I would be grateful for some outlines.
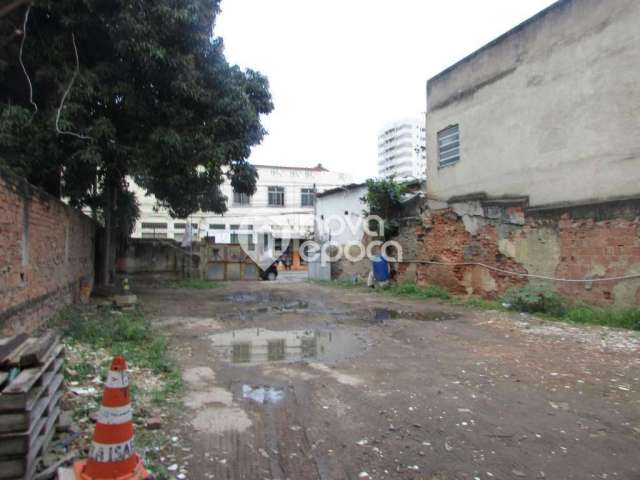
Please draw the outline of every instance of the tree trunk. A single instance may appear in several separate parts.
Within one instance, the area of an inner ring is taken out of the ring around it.
[[[105,286],[111,284],[111,275],[112,263],[111,259],[112,231],[113,201],[113,186],[107,181],[106,188],[106,199],[104,207],[105,229],[105,235],[103,263],[101,283]]]

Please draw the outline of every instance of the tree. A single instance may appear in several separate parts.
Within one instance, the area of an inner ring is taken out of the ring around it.
[[[396,217],[402,206],[401,200],[403,195],[407,191],[406,186],[400,183],[396,182],[394,178],[390,178],[370,179],[366,180],[367,192],[361,199],[368,207],[368,211],[364,212],[365,216],[376,216],[382,219],[384,223],[384,233],[385,241],[397,235],[400,225]],[[373,224],[368,225],[371,231],[378,231],[377,221],[372,220]]]
[[[134,198],[128,193],[131,177],[174,216],[185,218],[196,210],[225,212],[227,202],[219,187],[228,177],[237,191],[253,195],[256,187],[256,171],[247,161],[251,146],[259,144],[266,133],[259,118],[273,109],[267,79],[260,73],[230,65],[225,58],[223,40],[212,35],[220,0],[156,0],[152,2],[95,0],[36,0],[31,7],[22,8],[19,16],[28,30],[0,52],[0,160],[55,195],[67,197],[72,205],[94,207],[104,221],[109,240],[117,225],[131,224],[117,219],[135,212]]]

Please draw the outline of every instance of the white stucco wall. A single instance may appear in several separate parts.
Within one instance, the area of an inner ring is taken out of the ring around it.
[[[238,206],[233,203],[233,190],[228,179],[221,187],[222,192],[227,198],[228,210],[222,215],[206,212],[196,212],[191,217],[191,222],[198,225],[200,237],[215,236],[217,243],[230,243],[232,233],[243,235],[252,235],[254,242],[259,243],[258,235],[264,233],[273,238],[307,238],[313,230],[313,218],[314,206],[301,206],[301,189],[315,189],[318,193],[351,182],[352,178],[350,174],[329,171],[322,169],[273,166],[263,166],[257,165],[258,175],[257,190],[249,205]],[[166,238],[181,239],[184,230],[174,228],[177,223],[185,223],[185,220],[172,219],[165,209],[157,207],[154,196],[146,196],[141,188],[131,181],[131,187],[135,192],[140,203],[141,215],[132,236],[135,238],[144,237],[143,223],[162,223],[167,225]],[[277,207],[268,205],[268,189],[271,185],[284,188],[285,204]],[[212,229],[210,225],[225,225],[223,230]],[[230,228],[239,224],[240,229]],[[250,231],[247,226],[253,227]]]
[[[359,186],[317,197],[316,212],[316,219],[317,225],[316,240],[335,242],[339,245],[344,245],[349,242],[362,240],[364,233],[363,223],[364,219],[363,212],[366,208],[366,204],[361,199],[367,192],[367,186]]]
[[[532,206],[604,200],[640,194],[640,2],[636,0],[563,0],[434,78],[428,82],[427,146],[428,151],[427,190],[430,197],[445,200],[455,196],[484,192],[491,196],[528,195]],[[453,124],[460,125],[461,159],[455,165],[439,168],[437,132]]]

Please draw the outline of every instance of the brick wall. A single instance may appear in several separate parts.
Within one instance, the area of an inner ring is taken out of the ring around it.
[[[94,248],[96,225],[91,219],[23,180],[0,170],[0,335],[7,335],[19,331],[30,331],[36,328],[63,306],[88,295],[93,285],[94,271]]]
[[[542,210],[528,209],[523,205],[497,204],[487,201],[472,201],[449,205],[440,209],[423,208],[420,225],[407,227],[418,240],[417,259],[451,263],[482,263],[502,270],[563,279],[589,279],[597,281],[577,283],[518,277],[498,272],[479,266],[448,266],[416,264],[414,273],[409,269],[409,278],[419,282],[439,284],[455,292],[481,295],[487,298],[500,298],[508,288],[523,286],[530,282],[545,284],[569,299],[597,305],[640,305],[640,278],[614,281],[598,282],[597,279],[640,275],[640,200],[626,200],[579,206],[568,206]],[[400,267],[401,273],[409,267],[405,265]]]
[[[397,240],[403,248],[405,262],[397,266],[398,279],[442,286],[455,293],[477,295],[498,300],[509,287],[522,287],[531,282],[547,285],[568,299],[598,305],[640,305],[640,278],[601,282],[597,280],[607,278],[640,275],[640,201],[635,199],[606,202],[597,204],[539,209],[526,209],[526,199],[492,201],[485,199],[460,201],[456,203],[424,202],[417,206],[415,215],[401,227]],[[450,264],[481,263],[501,270],[552,278],[596,280],[578,283],[554,281],[510,275],[476,265],[443,265],[420,263],[426,261]],[[366,260],[359,266],[342,261],[339,278],[368,269],[370,263]]]

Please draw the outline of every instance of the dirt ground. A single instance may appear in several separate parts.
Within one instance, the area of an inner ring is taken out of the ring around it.
[[[136,289],[153,321],[169,333],[185,375],[185,412],[166,432],[185,444],[177,458],[167,459],[178,478],[207,479],[469,479],[640,479],[640,337],[634,333],[549,323],[524,315],[474,311],[441,303],[399,299],[307,283],[268,282],[230,283],[214,290],[184,290],[140,286]]]

